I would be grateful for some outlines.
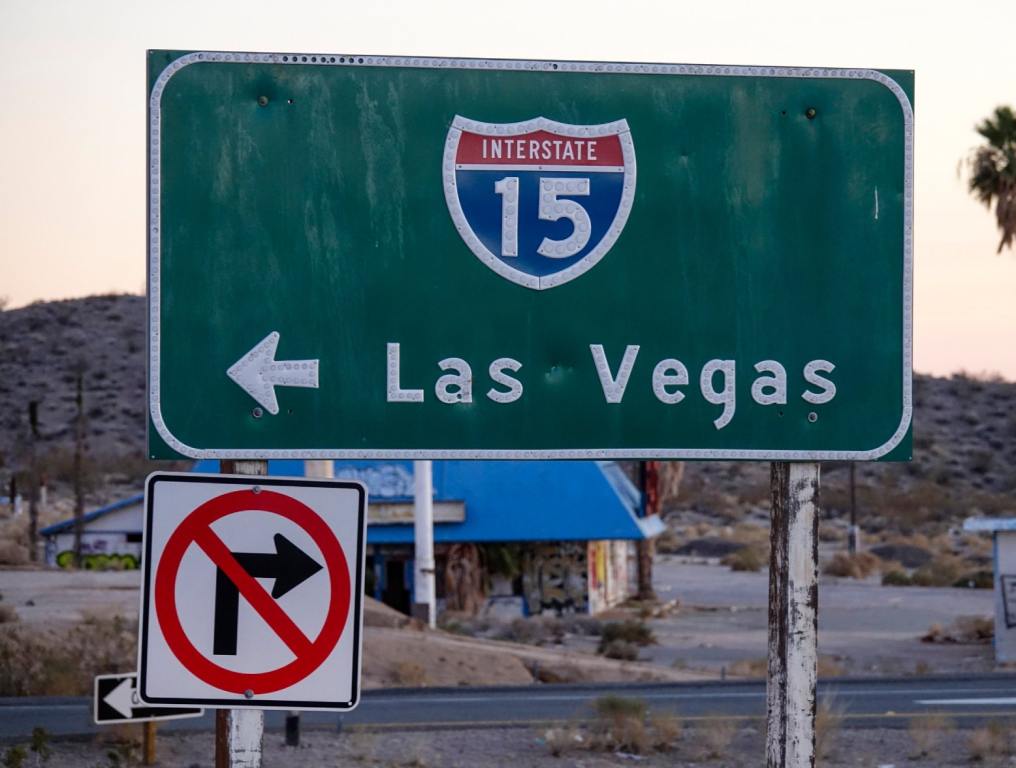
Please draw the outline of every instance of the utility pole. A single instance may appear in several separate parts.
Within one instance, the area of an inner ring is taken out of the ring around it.
[[[84,365],[80,365],[78,369],[76,380],[76,389],[75,446],[73,476],[75,504],[74,509],[74,538],[73,542],[74,562],[76,568],[80,568],[82,564],[82,539],[84,511],[84,471],[85,425],[83,394]]]
[[[29,553],[31,561],[38,561],[37,537],[38,532],[39,498],[39,473],[36,444],[39,437],[38,416],[38,401],[30,401],[29,406],[29,423],[30,429],[29,444]]]
[[[771,466],[771,507],[768,644],[766,768],[815,768],[815,718],[817,699],[817,542],[820,467],[818,463],[773,462]]]
[[[264,711],[255,709],[217,709],[215,721],[215,768],[261,768],[263,745]],[[254,475],[268,475],[268,462],[255,460],[237,460],[235,461],[220,461],[220,472],[227,474]]]
[[[657,598],[653,587],[653,560],[655,548],[655,542],[651,539],[640,539],[636,541],[637,557],[637,598],[642,601],[652,601]],[[639,461],[639,467],[640,489],[642,493],[641,514],[642,518],[659,513],[659,461]]]
[[[435,567],[433,548],[433,494],[432,461],[414,461],[414,600],[412,611],[414,617],[426,622],[427,626],[434,628],[436,624],[436,604]]]

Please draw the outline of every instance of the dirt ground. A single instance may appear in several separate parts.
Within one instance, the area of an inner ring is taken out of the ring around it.
[[[426,685],[528,684],[537,670],[555,670],[556,681],[677,680],[756,675],[766,652],[767,573],[733,572],[724,566],[692,562],[676,556],[659,555],[655,567],[655,585],[660,599],[677,601],[678,610],[648,621],[658,642],[640,649],[640,663],[621,663],[595,655],[596,637],[568,636],[564,646],[531,646],[414,630],[400,614],[370,601],[365,619],[365,688]],[[883,587],[877,582],[822,576],[819,594],[819,649],[825,660],[823,674],[886,675],[989,672],[994,666],[991,644],[930,644],[919,641],[933,624],[946,626],[963,616],[992,616],[992,590],[916,587]],[[132,622],[138,615],[139,572],[72,572],[50,570],[0,569],[2,603],[15,609],[20,625],[47,627],[77,623],[89,617],[119,615]],[[407,643],[412,643],[413,654],[406,654]]]
[[[645,766],[740,768],[762,764],[763,734],[758,723],[718,721],[683,730],[672,745],[660,751],[651,749],[641,754],[621,749],[614,751],[591,750],[586,739],[574,740],[559,751],[561,731],[550,728],[471,729],[465,731],[445,730],[430,732],[359,732],[305,731],[300,748],[285,747],[281,733],[269,732],[264,741],[264,768],[341,768],[345,766],[368,766],[376,768],[473,768],[477,767],[544,768],[638,765]],[[943,731],[929,738],[905,729],[848,729],[827,733],[821,765],[825,768],[945,768],[975,765],[988,767],[1015,765],[1011,741],[996,752],[984,752],[980,743],[984,731]],[[105,741],[52,743],[53,755],[46,765],[50,768],[103,768],[138,764],[139,747]],[[213,764],[213,741],[211,733],[158,736],[158,766],[165,768],[210,768]]]
[[[527,685],[538,679],[556,682],[683,681],[715,677],[715,673],[702,673],[658,665],[611,660],[582,649],[551,646],[539,647],[502,641],[477,639],[436,631],[426,631],[399,613],[375,601],[367,599],[365,609],[363,688],[482,685]],[[18,616],[15,626],[57,631],[89,619],[107,619],[118,615],[133,624],[138,617],[140,572],[76,572],[52,570],[0,569],[0,594],[4,605],[12,606]],[[125,669],[133,663],[132,658],[122,660]]]
[[[844,579],[821,575],[819,587],[819,651],[837,674],[876,675],[938,674],[987,672],[995,668],[991,644],[928,644],[919,640],[933,624],[947,626],[964,616],[994,616],[993,590],[922,587],[886,587],[874,580]],[[654,569],[654,582],[661,600],[677,599],[682,609],[672,615],[649,621],[659,642],[644,649],[641,655],[656,664],[714,673],[737,663],[763,659],[766,653],[768,590],[767,572],[734,572],[721,565],[688,563],[675,556],[657,556]]]

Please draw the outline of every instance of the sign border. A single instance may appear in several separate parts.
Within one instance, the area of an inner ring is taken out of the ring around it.
[[[138,680],[137,690],[139,699],[149,706],[199,706],[207,708],[296,710],[302,709],[350,711],[358,706],[361,692],[363,622],[363,585],[366,551],[366,525],[367,491],[364,485],[356,481],[296,478],[290,477],[225,474],[200,474],[158,471],[148,475],[145,484],[145,511],[143,532],[144,548],[143,565],[144,573],[139,614]],[[149,603],[154,600],[153,589],[155,576],[152,565],[150,532],[154,510],[155,485],[160,481],[201,483],[226,486],[260,486],[268,488],[307,487],[339,488],[352,489],[358,492],[357,552],[354,557],[356,566],[351,585],[351,605],[353,613],[353,675],[350,701],[346,702],[327,702],[282,700],[272,699],[270,695],[249,701],[241,696],[230,698],[200,698],[150,697],[145,694],[148,660],[148,629],[150,617]]]
[[[151,424],[169,447],[190,458],[239,459],[243,458],[406,459],[706,459],[789,461],[872,460],[886,455],[904,440],[912,420],[914,136],[914,115],[909,96],[892,77],[873,69],[607,62],[383,56],[336,54],[227,52],[197,51],[184,54],[163,68],[150,91],[148,105],[148,286],[149,307],[148,388]],[[605,73],[825,79],[871,80],[885,86],[898,100],[904,117],[904,153],[902,343],[903,408],[898,428],[882,445],[866,450],[797,450],[640,448],[516,449],[449,449],[205,448],[190,446],[172,434],[162,415],[160,382],[161,298],[160,250],[161,152],[161,99],[169,80],[182,69],[201,62],[231,63],[310,64],[322,66],[527,71],[551,73]]]
[[[157,716],[123,719],[98,719],[99,709],[99,680],[135,678],[134,691],[138,691],[139,676],[138,672],[124,672],[126,673],[95,675],[93,685],[93,710],[92,723],[100,726],[126,723],[155,722],[166,720],[185,719],[202,717],[204,713],[204,707],[189,706],[183,709],[180,714],[161,715]],[[140,700],[140,695],[137,695],[143,706],[150,708],[154,706]],[[185,710],[198,709],[197,713]]]

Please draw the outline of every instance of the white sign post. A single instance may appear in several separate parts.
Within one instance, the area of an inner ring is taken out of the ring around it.
[[[366,490],[361,484],[347,481],[156,473],[146,483],[145,547],[139,668],[141,700],[150,704],[266,709],[351,709],[358,703],[361,654],[364,539],[366,523]]]

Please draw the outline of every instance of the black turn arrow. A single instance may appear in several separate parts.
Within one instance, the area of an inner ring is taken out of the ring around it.
[[[231,553],[241,567],[253,578],[271,578],[275,580],[271,593],[274,599],[280,598],[322,569],[322,566],[281,534],[274,534],[275,553]],[[219,568],[216,575],[213,644],[213,654],[218,655],[236,655],[239,600],[239,590],[230,578]]]

